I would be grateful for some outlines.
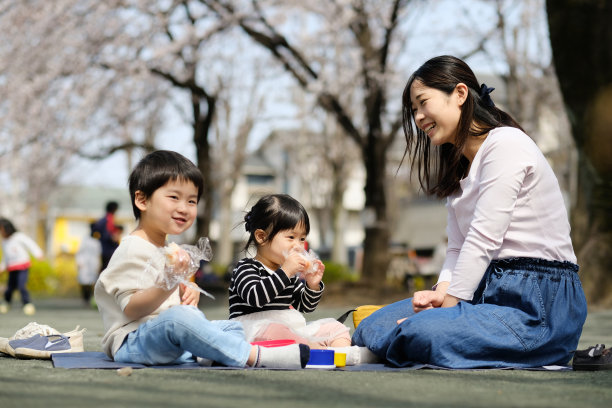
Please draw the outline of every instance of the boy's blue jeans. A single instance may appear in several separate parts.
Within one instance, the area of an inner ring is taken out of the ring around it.
[[[520,367],[537,367],[547,365],[563,365],[568,363],[577,345],[587,313],[586,301],[578,275],[578,266],[569,262],[548,261],[530,258],[514,258],[492,261],[471,302],[462,301],[455,307],[430,309],[415,314],[412,307],[412,298],[394,303],[376,311],[360,323],[352,338],[354,344],[365,346],[394,366],[407,366],[423,363],[452,368]],[[398,326],[397,320],[408,317]]]
[[[195,360],[195,356],[206,358],[227,366],[245,367],[252,347],[245,339],[243,328],[240,322],[228,321],[209,321],[199,309],[193,306],[178,305],[165,310],[158,316],[144,323],[135,331],[128,335],[114,357],[114,361],[136,363],[148,365],[178,364]]]

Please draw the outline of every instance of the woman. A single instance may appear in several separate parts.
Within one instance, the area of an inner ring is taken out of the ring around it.
[[[554,173],[535,144],[509,115],[496,107],[490,96],[491,88],[479,85],[473,72],[463,61],[451,56],[440,56],[427,61],[409,79],[403,94],[404,129],[407,142],[406,154],[412,158],[412,167],[417,167],[420,184],[427,193],[447,200],[448,215],[446,259],[434,290],[416,292],[413,297],[382,308],[361,322],[353,336],[353,343],[369,348],[380,357],[397,366],[425,363],[454,368],[499,367],[529,367],[567,363],[578,342],[586,315],[586,303],[570,238],[570,228],[560,189]]]

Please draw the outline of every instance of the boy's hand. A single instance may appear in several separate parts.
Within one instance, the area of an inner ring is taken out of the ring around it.
[[[313,266],[309,272],[305,274],[304,278],[308,287],[312,290],[319,291],[320,289],[320,283],[324,274],[325,266],[320,260],[317,259],[313,261]]]
[[[179,285],[180,290],[181,304],[188,305],[197,306],[199,302],[200,294],[199,290],[191,286],[192,284],[187,285],[181,282]]]
[[[169,250],[166,254],[166,265],[170,267],[168,272],[175,276],[180,276],[189,277],[191,270],[191,256],[184,250],[175,244],[169,246]]]

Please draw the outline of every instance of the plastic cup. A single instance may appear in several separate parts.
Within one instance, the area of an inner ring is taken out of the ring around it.
[[[334,363],[336,367],[342,367],[346,366],[346,353],[343,353],[335,352],[334,357]]]

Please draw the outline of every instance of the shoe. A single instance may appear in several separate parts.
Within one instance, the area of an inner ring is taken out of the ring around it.
[[[61,333],[53,328],[47,325],[41,324],[36,323],[38,322],[30,322],[25,326],[17,331],[15,333],[9,340],[22,339],[26,339],[38,334],[45,336],[52,335],[58,335]]]
[[[31,316],[35,314],[36,310],[34,305],[30,303],[28,303],[23,306],[23,313],[26,315]]]
[[[57,330],[47,325],[42,325],[35,322],[30,322],[30,323],[21,329],[20,329],[12,336],[8,338],[0,337],[0,352],[10,355],[14,357],[14,349],[9,346],[9,341],[14,340],[21,340],[30,338],[36,334],[45,335],[60,334]]]
[[[0,353],[7,354],[9,354],[7,348],[9,341],[9,339],[8,338],[0,337]]]
[[[84,352],[83,341],[83,334],[87,329],[79,329],[79,325],[73,330],[63,334],[54,334],[44,335],[38,333],[28,338],[16,339],[10,340],[4,345],[0,340],[0,346],[3,346],[2,352],[18,358],[27,358],[50,359],[53,353]]]
[[[206,358],[200,357],[196,357],[197,364],[200,366],[205,367],[210,367],[213,365],[214,361]]]
[[[597,345],[590,347],[585,350],[576,350],[574,356],[572,363],[573,370],[580,371],[590,371],[607,370],[612,369],[612,349],[606,349],[604,344],[597,344]]]
[[[1,302],[0,305],[0,314],[4,314],[8,313],[9,309],[9,305],[5,302]]]

